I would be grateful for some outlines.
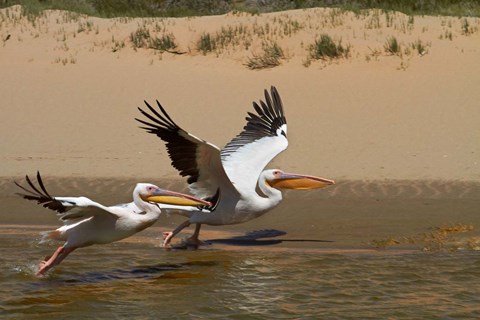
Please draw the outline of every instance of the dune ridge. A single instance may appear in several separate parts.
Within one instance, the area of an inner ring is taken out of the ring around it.
[[[242,130],[246,113],[253,110],[250,103],[263,98],[263,90],[275,85],[280,92],[285,106],[289,128],[289,149],[274,160],[270,167],[322,176],[340,181],[399,180],[480,181],[480,131],[479,92],[480,74],[480,22],[478,18],[415,16],[373,10],[360,14],[334,9],[319,8],[263,14],[231,13],[219,16],[180,18],[126,18],[104,19],[59,11],[47,11],[36,17],[22,15],[19,5],[0,10],[0,56],[2,104],[1,147],[2,177],[20,177],[40,170],[45,176],[76,177],[178,179],[161,142],[142,131],[134,120],[144,100],[161,102],[177,123],[197,136],[222,146]],[[310,48],[322,35],[328,35],[335,45],[348,49],[348,54],[338,58],[314,58]],[[278,66],[251,71],[247,65],[250,60],[263,55],[266,47],[277,44],[282,52]],[[206,33],[218,42],[215,49],[204,53],[197,45]],[[152,41],[170,35],[177,45],[175,49],[162,50]],[[148,30],[145,46],[133,46],[137,30]],[[392,51],[392,38],[397,40],[399,51]]]

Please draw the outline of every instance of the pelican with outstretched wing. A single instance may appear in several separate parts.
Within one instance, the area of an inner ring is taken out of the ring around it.
[[[179,212],[190,218],[171,232],[164,233],[164,246],[168,245],[173,236],[192,223],[196,224],[195,232],[187,241],[194,244],[201,243],[198,239],[201,224],[216,225],[238,224],[258,217],[277,206],[282,201],[282,192],[278,189],[315,189],[334,184],[334,181],[318,177],[288,173],[278,169],[264,170],[265,166],[277,155],[288,147],[287,126],[281,99],[276,88],[272,86],[270,95],[265,89],[265,101],[253,102],[256,114],[249,112],[242,132],[234,138],[221,150],[213,144],[198,138],[184,130],[175,123],[157,100],[158,110],[145,101],[150,113],[138,108],[148,120],[135,119],[143,124],[141,128],[157,136],[165,142],[172,164],[179,172],[181,176],[186,176],[190,191],[197,197],[213,202],[214,206],[209,211],[199,210]]]
[[[44,207],[55,211],[64,225],[56,230],[43,233],[44,239],[52,239],[66,242],[56,250],[53,255],[44,259],[39,265],[37,276],[43,276],[48,270],[62,262],[71,252],[78,248],[89,246],[95,244],[106,244],[126,238],[145,229],[153,224],[159,219],[161,211],[158,203],[161,203],[189,208],[199,206],[211,206],[212,203],[183,194],[162,189],[152,184],[146,183],[138,183],[133,192],[133,202],[108,207],[84,197],[51,197],[44,185],[39,172],[37,172],[37,187],[27,175],[26,180],[30,188],[14,183],[26,193],[17,193],[24,198],[36,201]]]

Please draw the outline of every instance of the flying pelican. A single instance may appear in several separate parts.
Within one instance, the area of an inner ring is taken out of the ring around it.
[[[37,172],[37,187],[26,175],[26,180],[31,190],[15,182],[15,184],[27,193],[17,193],[27,200],[33,200],[47,208],[55,211],[64,225],[56,230],[48,231],[43,233],[43,238],[65,241],[53,254],[40,262],[37,276],[43,276],[48,270],[62,262],[71,252],[78,248],[85,247],[95,244],[105,244],[121,240],[141,231],[154,224],[159,218],[161,211],[157,203],[164,203],[177,206],[211,206],[211,203],[183,194],[162,189],[152,184],[146,183],[138,183],[133,192],[133,202],[108,207],[84,197],[51,197],[45,188],[39,172]]]
[[[277,206],[282,201],[282,193],[279,189],[315,189],[334,184],[334,181],[317,177],[283,172],[278,169],[264,170],[265,166],[278,154],[288,147],[287,126],[281,99],[275,87],[271,86],[271,95],[265,90],[265,102],[260,100],[260,105],[253,101],[253,106],[257,114],[248,112],[247,122],[242,131],[221,150],[216,146],[189,133],[176,124],[157,100],[158,110],[152,107],[148,102],[144,101],[151,113],[138,109],[150,122],[136,118],[144,126],[140,127],[157,136],[165,142],[172,164],[179,172],[181,176],[187,176],[190,191],[197,197],[213,202],[214,206],[207,210],[198,210],[178,212],[190,218],[172,231],[164,233],[164,246],[168,245],[173,237],[192,223],[196,224],[195,232],[186,242],[197,245],[202,243],[198,238],[201,224],[216,225],[238,224],[258,217]]]

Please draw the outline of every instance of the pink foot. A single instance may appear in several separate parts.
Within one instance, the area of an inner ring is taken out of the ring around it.
[[[41,261],[38,266],[39,269],[36,274],[37,277],[43,277],[45,272],[48,267],[47,260],[49,259],[42,261]]]
[[[164,232],[163,235],[163,241],[164,239],[162,246],[163,247],[168,247],[170,243],[173,236],[173,232]]]

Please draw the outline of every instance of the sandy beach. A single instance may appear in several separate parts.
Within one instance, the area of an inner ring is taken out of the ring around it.
[[[480,181],[480,63],[480,20],[476,18],[409,16],[398,13],[387,14],[374,10],[361,14],[331,9],[311,9],[256,15],[241,13],[195,18],[104,19],[51,10],[36,18],[22,16],[19,6],[0,10],[0,89],[2,111],[0,153],[2,165],[0,176],[8,178],[32,174],[39,170],[47,177],[114,177],[155,180],[178,177],[171,165],[162,142],[138,128],[135,118],[144,100],[154,103],[157,98],[178,124],[192,133],[221,147],[242,130],[246,113],[253,110],[251,102],[263,99],[263,90],[275,84],[283,100],[288,122],[289,148],[277,157],[270,166],[290,171],[322,176],[337,180],[384,180],[393,179]],[[180,55],[147,48],[134,48],[129,36],[140,28],[148,29],[151,36],[173,35]],[[351,50],[347,58],[320,60],[309,59],[309,46],[323,33]],[[251,71],[245,64],[253,57],[260,55],[265,42],[276,42],[286,55],[278,67]],[[244,30],[234,35],[239,39],[205,55],[195,47],[203,34],[222,34],[223,30]],[[386,41],[395,36],[401,47],[400,54],[390,54],[385,51]],[[415,48],[415,43],[421,43],[421,52]]]

